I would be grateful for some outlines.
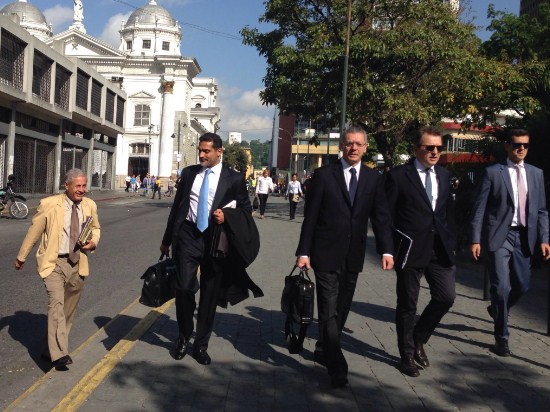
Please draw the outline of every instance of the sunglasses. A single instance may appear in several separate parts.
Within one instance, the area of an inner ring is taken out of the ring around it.
[[[525,149],[529,149],[529,143],[519,143],[513,142],[509,144],[514,148],[512,149],[518,149],[522,147]]]
[[[421,147],[425,148],[426,151],[431,152],[435,151],[436,147],[438,151],[438,152],[442,152],[444,146],[440,145],[420,145],[418,147],[423,148]]]

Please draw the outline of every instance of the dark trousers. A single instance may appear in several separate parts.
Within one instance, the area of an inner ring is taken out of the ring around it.
[[[158,197],[160,200],[161,196],[161,192],[160,187],[161,186],[155,185],[153,189],[152,199],[156,198],[155,197],[155,194],[158,193]]]
[[[319,331],[320,337],[318,345],[322,347],[324,356],[327,366],[329,375],[334,378],[343,378],[347,376],[348,366],[340,345],[340,337],[350,310],[357,281],[358,276],[358,272],[349,272],[343,268],[340,271],[328,272],[315,271],[318,311]]]
[[[186,340],[190,340],[194,327],[193,319],[196,306],[195,293],[200,289],[200,296],[194,347],[198,349],[206,349],[213,329],[214,321],[222,281],[221,260],[208,256],[210,241],[209,228],[202,234],[193,223],[186,221],[181,227],[178,237],[177,248],[174,255],[178,266],[178,272],[176,288],[176,313],[179,331],[179,337]],[[197,271],[200,266],[200,286],[197,277]]]
[[[294,219],[295,218],[295,214],[298,202],[295,202],[292,200],[294,195],[295,194],[289,193],[288,197],[289,197],[290,216],[290,219]]]
[[[262,194],[258,193],[259,203],[260,203],[259,207],[260,211],[260,215],[264,215],[267,201],[269,195],[267,194]]]
[[[401,357],[414,355],[415,343],[426,344],[430,337],[442,318],[452,306],[456,295],[455,290],[455,266],[442,265],[434,254],[427,267],[423,268],[416,268],[406,267],[402,269],[396,269],[397,277],[397,284],[396,288],[397,294],[396,323],[398,346]],[[430,289],[431,299],[415,325],[415,320],[420,287],[421,275],[425,275]]]
[[[528,290],[530,282],[530,268],[531,254],[528,247],[527,230],[522,230],[513,229],[508,232],[507,237],[503,245],[496,252],[489,252],[488,257],[489,259],[491,304],[494,317],[494,333],[496,341],[507,341],[509,336],[508,321],[509,309],[517,303],[522,295]]]

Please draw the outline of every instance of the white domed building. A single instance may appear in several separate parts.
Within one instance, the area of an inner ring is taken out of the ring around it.
[[[78,19],[75,9],[75,20],[68,30],[49,38],[46,42],[56,49],[61,49],[65,55],[78,57],[125,91],[128,97],[125,118],[125,132],[118,140],[116,164],[117,183],[122,186],[127,175],[138,174],[143,178],[146,173],[166,179],[175,176],[179,169],[197,162],[197,141],[199,136],[207,132],[215,132],[220,118],[220,110],[216,107],[217,85],[215,78],[196,78],[202,69],[194,58],[181,55],[181,27],[169,12],[154,0],[147,0],[147,4],[133,12],[126,22],[122,21],[118,50],[85,33],[84,19]]]
[[[20,0],[6,5],[0,9],[0,14],[13,15],[17,15],[19,19],[19,24],[31,34],[41,40],[46,41],[52,37],[52,28],[51,24],[48,24],[44,15],[38,8],[24,0]]]

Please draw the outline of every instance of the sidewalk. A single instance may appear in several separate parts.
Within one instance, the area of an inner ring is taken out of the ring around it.
[[[309,330],[303,354],[289,355],[283,335],[284,316],[280,311],[280,299],[284,277],[290,270],[302,220],[302,204],[298,210],[296,221],[288,221],[288,205],[283,198],[269,197],[265,220],[256,220],[261,236],[262,245],[259,257],[249,269],[251,276],[263,289],[265,297],[257,299],[251,298],[233,308],[219,309],[209,351],[213,361],[209,366],[199,365],[189,354],[181,361],[174,360],[169,353],[176,339],[177,329],[173,301],[156,311],[136,303],[105,329],[72,355],[75,362],[68,372],[49,372],[31,394],[18,403],[15,410],[52,410],[64,398],[57,410],[160,411],[402,411],[506,411],[547,410],[550,402],[550,338],[546,334],[547,278],[534,277],[530,291],[510,317],[511,330],[510,347],[514,356],[501,358],[488,351],[493,343],[492,324],[486,311],[487,302],[482,301],[482,267],[470,264],[459,267],[457,275],[457,300],[425,348],[432,365],[417,378],[406,377],[398,371],[398,355],[394,322],[395,294],[395,272],[379,270],[379,257],[373,254],[373,238],[369,239],[367,262],[358,282],[354,302],[342,340],[345,355],[349,364],[349,386],[344,389],[332,389],[325,368],[313,362],[313,352],[317,331],[315,323]],[[424,282],[419,305],[421,309],[427,304],[429,293]],[[99,364],[109,367],[86,374]],[[76,385],[77,390],[68,397],[64,396]],[[117,350],[123,347],[127,349],[123,357]]]

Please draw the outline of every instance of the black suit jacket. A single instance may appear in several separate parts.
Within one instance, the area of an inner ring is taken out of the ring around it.
[[[295,256],[309,256],[313,269],[319,271],[335,271],[347,264],[347,271],[360,272],[363,268],[366,246],[368,222],[370,217],[376,239],[378,253],[392,253],[392,246],[390,227],[390,217],[387,205],[382,176],[377,172],[363,165],[360,170],[355,201],[352,206],[347,189],[341,161],[316,169],[307,193],[307,207]]]
[[[386,190],[393,221],[393,226],[413,239],[412,246],[405,266],[421,268],[427,266],[435,249],[437,256],[450,266],[455,263],[455,237],[453,228],[452,209],[452,196],[450,188],[450,173],[444,168],[436,165],[435,169],[438,186],[438,196],[435,210],[432,209],[427,193],[413,162],[397,167],[389,172],[386,177]],[[395,264],[399,269],[402,265],[401,253],[396,258]],[[395,243],[399,241],[399,237],[395,235]]]
[[[182,223],[186,220],[190,205],[190,194],[192,186],[196,176],[202,169],[202,165],[193,165],[184,169],[182,173],[174,201],[168,220],[162,243],[167,246],[172,245],[172,251],[176,250],[177,235]],[[221,172],[220,177],[212,205],[211,212],[226,205],[235,199],[237,208],[242,208],[251,214],[252,210],[246,187],[244,175],[230,169],[223,165]],[[209,225],[215,225],[212,220]]]

